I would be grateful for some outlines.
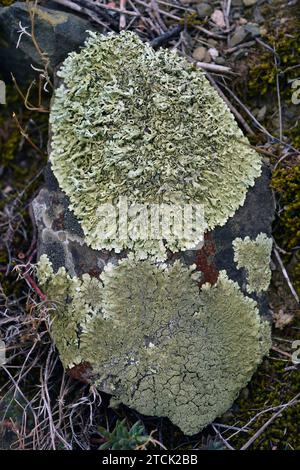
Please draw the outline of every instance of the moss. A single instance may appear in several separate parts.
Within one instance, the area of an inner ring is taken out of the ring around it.
[[[279,196],[279,204],[281,209],[280,213],[280,217],[275,228],[281,243],[285,248],[290,249],[300,245],[300,165],[286,166],[275,171],[272,177],[272,186],[277,192]]]
[[[299,368],[291,367],[291,363],[285,361],[279,356],[264,361],[257,372],[252,379],[248,389],[248,394],[242,394],[236,402],[231,419],[224,419],[224,423],[238,427],[245,426],[252,419],[251,424],[246,427],[250,430],[247,434],[240,433],[230,440],[231,445],[238,449],[257,431],[258,431],[277,410],[275,407],[288,403],[291,400],[298,394],[300,385],[300,372]],[[253,444],[251,449],[258,450],[268,450],[276,448],[278,450],[300,450],[300,444],[299,428],[298,424],[300,419],[300,407],[299,402],[292,406],[286,407],[281,416],[279,416],[270,424]],[[264,410],[270,410],[261,414],[253,421],[254,416]],[[290,332],[286,331],[286,336],[291,339]],[[299,334],[294,335],[294,339],[299,338]]]
[[[265,233],[260,233],[255,240],[251,240],[248,236],[243,239],[237,238],[233,241],[234,255],[234,260],[237,265],[238,269],[245,269],[247,277],[247,286],[246,288],[248,293],[259,293],[268,289],[271,278],[270,261],[272,246],[272,239],[268,238]]]
[[[0,0],[0,5],[3,6],[9,6],[15,2],[15,0]]]
[[[56,91],[50,118],[53,133],[51,157],[52,167],[61,187],[70,198],[71,207],[82,226],[88,244],[95,249],[117,249],[129,248],[144,253],[159,253],[160,259],[166,256],[166,251],[162,252],[161,242],[129,238],[123,241],[102,236],[98,211],[101,204],[111,202],[116,206],[120,196],[127,196],[130,204],[199,204],[204,206],[204,214],[209,230],[226,222],[244,202],[247,191],[261,171],[261,157],[249,147],[229,110],[202,72],[174,53],[166,50],[155,51],[147,44],[143,44],[135,34],[127,32],[119,35],[110,34],[103,36],[92,33],[80,53],[70,53],[58,74],[63,82]],[[165,246],[173,251],[190,248],[183,239]],[[201,234],[196,233],[193,247],[200,238]]]
[[[293,250],[300,245],[300,165],[296,163],[295,165],[288,165],[275,171],[272,177],[272,187],[277,191],[278,197],[278,201],[280,210],[274,228],[274,236],[281,247],[288,252],[284,256],[284,260],[287,265],[291,264],[290,273],[293,283],[298,292],[300,293],[300,262],[299,253]]]
[[[272,23],[267,26],[268,31],[264,38],[265,42],[274,48],[279,59],[276,66],[273,55],[268,50],[260,48],[257,52],[251,53],[247,60],[249,69],[247,81],[248,97],[249,99],[257,97],[266,96],[272,94],[276,95],[277,91],[276,78],[278,73],[280,78],[280,82],[281,100],[285,99],[291,105],[292,90],[290,84],[292,80],[298,77],[298,70],[295,66],[299,65],[300,49],[299,41],[300,37],[299,32],[300,20],[294,17],[285,20],[279,28],[274,28]]]
[[[1,224],[0,261],[4,268],[0,270],[0,281],[7,295],[20,295],[24,286],[24,281],[16,281],[15,274],[8,274],[6,269],[9,265],[9,273],[14,266],[18,257],[27,252],[31,244],[31,219],[28,213],[28,203],[41,184],[41,177],[37,177],[45,160],[39,155],[21,135],[16,123],[12,116],[13,112],[17,115],[20,124],[34,142],[46,142],[48,130],[48,115],[29,112],[25,107],[15,88],[10,84],[6,84],[6,105],[0,105],[1,110],[0,123],[0,152],[1,188],[0,200]]]
[[[167,416],[187,434],[195,434],[229,408],[241,388],[247,384],[257,366],[270,347],[270,328],[268,323],[260,319],[256,302],[242,294],[237,284],[229,280],[225,272],[221,272],[216,285],[205,284],[200,291],[197,281],[193,279],[193,267],[187,268],[177,261],[172,265],[157,266],[147,261],[141,262],[125,259],[116,266],[109,265],[101,275],[100,281],[85,274],[82,278],[71,278],[62,267],[55,275],[46,256],[42,255],[38,268],[38,277],[50,300],[55,299],[57,307],[53,319],[52,334],[65,366],[69,367],[80,362],[91,363],[99,388],[114,395],[113,406],[123,403],[146,415]]]

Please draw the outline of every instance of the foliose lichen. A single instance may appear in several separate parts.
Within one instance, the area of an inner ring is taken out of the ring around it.
[[[221,271],[216,285],[205,284],[200,290],[194,275],[194,266],[188,268],[178,261],[171,265],[162,264],[158,266],[148,261],[138,261],[126,258],[117,265],[109,265],[102,273],[99,280],[84,274],[81,278],[69,276],[63,267],[55,274],[47,257],[43,255],[40,259],[37,270],[40,283],[50,299],[55,301],[54,317],[52,334],[65,367],[69,367],[80,362],[88,362],[92,366],[99,388],[114,395],[113,406],[121,402],[147,415],[167,416],[187,434],[195,434],[229,408],[241,389],[247,384],[256,368],[270,347],[270,325],[260,317],[255,300],[243,295],[236,283],[228,279],[225,271]]]
[[[238,238],[233,241],[234,255],[234,260],[239,270],[243,268],[246,270],[247,282],[246,289],[248,293],[259,293],[268,289],[271,278],[270,262],[272,247],[272,239],[267,237],[265,233],[260,233],[255,240],[251,240],[247,235],[244,239]]]
[[[166,257],[166,248],[176,251],[187,249],[196,244],[202,234],[197,232],[191,242],[181,237],[165,241],[136,239],[130,236],[123,240],[102,234],[98,210],[104,204],[111,203],[116,207],[120,196],[127,197],[130,204],[192,204],[203,205],[207,230],[223,224],[244,202],[247,191],[261,171],[261,158],[249,145],[226,105],[205,77],[204,73],[173,52],[166,50],[154,51],[149,44],[145,44],[132,32],[103,35],[91,33],[80,53],[73,52],[67,57],[58,75],[62,82],[55,93],[50,119],[52,134],[50,161],[60,186],[70,199],[70,206],[81,224],[88,244],[95,249],[114,249],[118,251],[128,248],[134,251],[137,257],[146,258],[148,253],[161,260]]]

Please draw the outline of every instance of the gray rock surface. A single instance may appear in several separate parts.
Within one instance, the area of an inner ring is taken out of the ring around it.
[[[230,47],[234,47],[239,44],[245,41],[247,37],[249,34],[245,29],[244,27],[240,26],[238,26],[230,39]]]
[[[197,13],[199,17],[199,18],[203,19],[210,16],[211,15],[213,11],[213,7],[208,3],[199,3],[201,4],[197,5]]]
[[[91,249],[85,244],[82,230],[75,216],[68,208],[68,199],[58,186],[56,179],[48,166],[45,173],[46,184],[32,203],[38,230],[38,257],[43,254],[47,254],[52,263],[55,270],[64,265],[70,274],[79,276],[86,272],[98,276],[108,262],[116,263],[118,259],[126,256],[126,252],[118,254],[106,250],[99,251]],[[234,216],[229,219],[225,225],[206,234],[204,246],[198,251],[193,250],[169,255],[169,262],[178,259],[189,265],[195,263],[203,273],[201,283],[207,282],[216,283],[219,270],[226,270],[229,277],[238,283],[245,294],[249,295],[246,291],[246,280],[244,270],[238,270],[235,264],[232,243],[235,238],[249,236],[254,239],[261,231],[271,236],[271,226],[274,214],[273,198],[269,186],[270,171],[264,164],[262,174],[256,181],[254,187],[249,189],[244,205],[237,210]],[[268,316],[268,308],[265,293],[258,296],[253,294],[253,298],[258,302],[262,314]]]
[[[12,72],[20,85],[27,85],[36,75],[31,66],[38,67],[42,66],[41,58],[37,52],[31,39],[27,34],[23,34],[17,49],[16,47],[20,33],[20,26],[24,27],[27,32],[31,33],[31,23],[27,4],[19,2],[17,2],[8,7],[0,8],[0,55],[1,69],[4,74],[4,80],[9,80]],[[51,67],[55,68],[59,63],[63,61],[69,52],[73,50],[77,50],[83,44],[87,34],[87,30],[96,30],[91,25],[89,21],[72,13],[38,6],[35,11],[35,36],[38,43],[42,50],[47,53],[49,58]]]

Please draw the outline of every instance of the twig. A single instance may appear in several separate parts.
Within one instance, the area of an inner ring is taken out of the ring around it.
[[[245,428],[241,428],[236,426],[227,425],[219,423],[214,423],[213,422],[214,426],[225,429],[226,430],[234,430],[247,433],[249,432],[249,429]]]
[[[43,64],[44,64],[43,75],[47,83],[53,90],[53,85],[51,80],[50,77],[52,74],[52,72],[50,64],[50,60],[48,54],[41,49],[35,36],[35,15],[36,13],[38,0],[35,0],[34,6],[33,7],[29,5],[29,13],[31,24],[31,39],[33,43],[35,48],[41,59]]]
[[[213,429],[218,436],[222,441],[226,447],[230,450],[235,450],[222,435],[219,431],[218,428],[217,430],[214,424],[212,424]]]
[[[224,0],[223,7],[224,18],[226,26],[227,31],[228,30],[230,29],[230,25],[229,18],[231,6],[231,0]],[[229,40],[229,35],[228,37],[228,42]]]
[[[281,409],[276,412],[252,437],[242,446],[240,450],[245,450],[249,448],[255,441],[265,430],[277,417],[281,415],[281,414],[287,407],[292,406],[295,402],[300,397],[300,393],[298,393],[294,398],[284,405],[283,405]]]
[[[274,49],[269,45],[264,42],[260,39],[256,37],[254,38],[257,43],[266,49],[273,54],[276,58],[278,62],[280,62],[280,58]]]
[[[39,88],[38,93],[39,97],[39,101],[37,106],[33,105],[29,100],[30,93],[32,88],[35,83],[35,80],[32,81],[27,90],[26,95],[24,95],[19,86],[13,74],[11,74],[12,80],[15,87],[17,91],[22,98],[24,102],[24,106],[29,110],[31,111],[35,111],[43,113],[49,113],[49,110],[42,105],[41,102],[41,79],[40,77],[39,84]]]
[[[122,30],[126,28],[126,17],[124,13],[126,9],[126,0],[120,0],[120,10],[121,10],[119,22],[119,26],[120,30]]]
[[[284,278],[285,278],[290,290],[292,294],[296,300],[299,305],[299,297],[292,284],[289,278],[286,268],[285,268],[277,249],[276,250],[276,246],[274,249],[274,253],[282,271]]]
[[[255,41],[249,41],[227,49],[225,50],[224,51],[225,54],[229,54],[234,52],[239,49],[253,46],[255,43]]]
[[[12,117],[13,117],[21,134],[30,144],[40,155],[44,156],[44,152],[35,144],[24,130],[19,122],[17,117],[15,113],[13,113]]]
[[[215,88],[221,97],[225,102],[236,118],[241,124],[249,135],[255,135],[251,128],[250,127],[239,112],[238,111],[227,98],[219,87],[216,82],[213,78],[208,72],[207,76],[209,80]]]
[[[96,6],[102,9],[113,11],[120,13],[124,15],[133,16],[137,17],[141,16],[140,14],[134,11],[127,10],[126,8],[126,4],[127,0],[120,0],[120,8],[115,7],[97,2]],[[92,3],[88,0],[86,0],[86,3]]]
[[[285,351],[283,351],[275,346],[272,346],[271,349],[276,352],[280,354],[289,358],[291,358],[291,354]]]
[[[163,11],[159,9],[158,5],[156,0],[151,0],[151,9],[153,12],[156,20],[158,24],[162,31],[162,33],[167,30],[167,28],[161,17],[161,14],[159,14]]]
[[[165,44],[179,35],[183,28],[182,25],[178,25],[173,28],[152,40],[150,43],[153,48],[157,48],[164,44]]]
[[[232,73],[232,71],[230,67],[214,64],[202,62],[196,62],[195,65],[200,68],[213,72],[226,73]]]
[[[225,36],[223,35],[212,32],[201,26],[195,25],[193,25],[193,28],[206,34],[207,36],[219,39],[224,39]],[[165,17],[170,18],[176,21],[184,24],[185,22],[185,18],[178,17],[178,16],[160,9],[159,10],[159,11],[162,16],[167,16]],[[143,6],[147,9],[150,8],[148,4],[141,0],[135,0],[135,2]]]
[[[275,54],[274,57],[274,61],[276,69],[276,89],[277,93],[278,109],[279,132],[279,138],[281,142],[283,139],[283,135],[282,116],[282,109],[281,102],[280,89],[279,78],[278,67],[277,58]]]
[[[81,5],[80,5],[73,1],[69,0],[53,0],[54,2],[59,4],[79,13],[83,14],[84,16],[88,16],[93,22],[109,30],[110,31],[112,31],[112,29],[109,25],[105,23],[94,13],[88,9]],[[100,7],[100,4],[97,5]]]

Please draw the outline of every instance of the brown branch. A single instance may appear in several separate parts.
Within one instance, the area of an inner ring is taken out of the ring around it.
[[[22,127],[15,113],[13,113],[12,117],[13,117],[21,134],[29,143],[39,154],[43,156],[45,155],[43,151],[38,147],[37,146],[31,139]]]

